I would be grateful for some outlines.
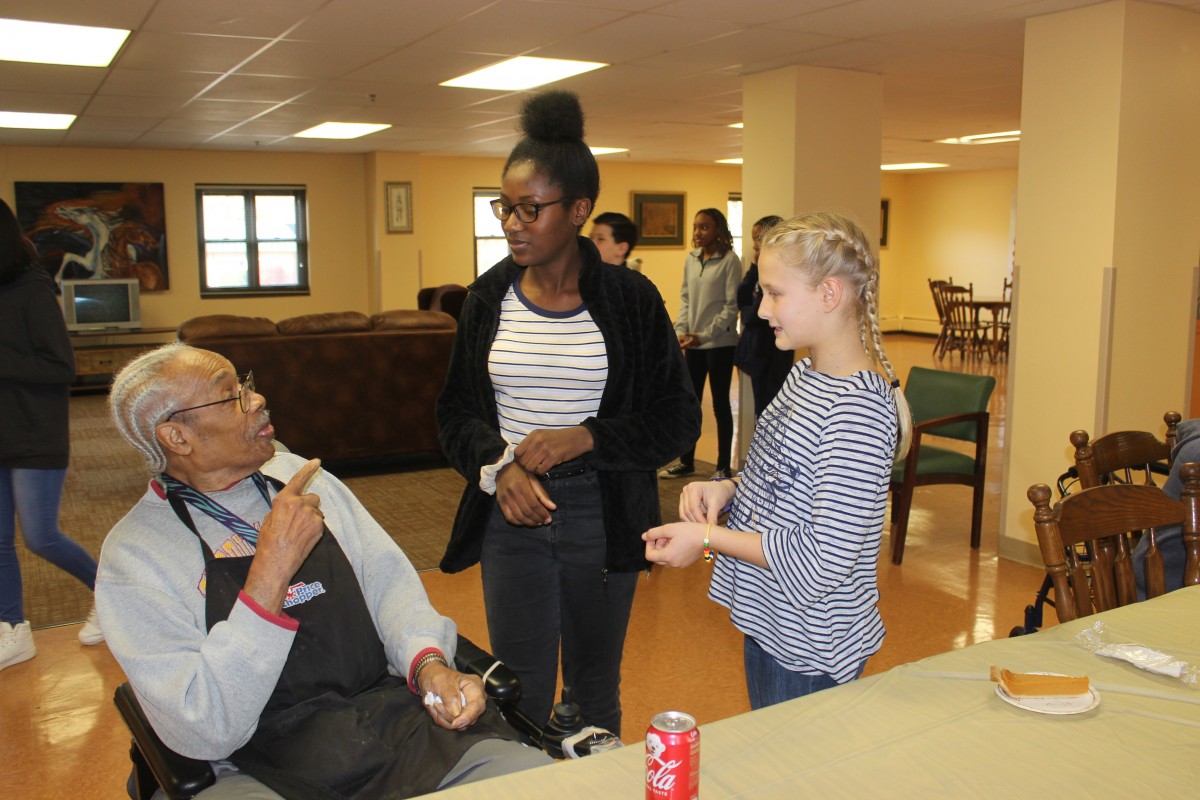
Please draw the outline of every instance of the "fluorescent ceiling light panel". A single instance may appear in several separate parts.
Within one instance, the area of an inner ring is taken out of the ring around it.
[[[881,165],[880,169],[884,171],[914,170],[921,169],[927,169],[944,168],[949,166],[949,164],[941,163],[918,162],[912,163],[888,164]]]
[[[5,19],[0,19],[0,60],[47,64],[93,67],[107,67],[119,51],[129,34],[128,30]]]
[[[936,143],[967,145],[976,145],[1019,141],[1021,132],[1017,130],[1004,132],[970,135],[959,137],[935,140]]]
[[[606,63],[530,57],[517,57],[444,82],[438,85],[450,87],[501,90],[523,90],[547,84],[607,66]]]
[[[619,153],[628,152],[628,148],[604,147],[590,147],[589,149],[594,156],[598,156]]]
[[[737,158],[718,159],[715,163],[722,164],[740,165],[743,164],[743,158],[739,157]]]
[[[75,121],[76,115],[71,114],[39,113],[0,111],[0,128],[34,129],[45,130],[65,130]]]
[[[356,139],[392,127],[390,124],[326,122],[293,135],[300,138],[327,139]]]

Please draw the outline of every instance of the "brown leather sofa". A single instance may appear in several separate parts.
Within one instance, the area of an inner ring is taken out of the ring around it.
[[[443,311],[449,314],[457,320],[469,291],[466,287],[455,284],[447,284],[436,287],[428,287],[420,289],[417,296],[418,309],[438,311]]]
[[[184,322],[178,330],[179,341],[216,352],[228,358],[239,372],[253,371],[257,390],[266,396],[278,440],[298,455],[336,461],[440,452],[434,406],[445,379],[456,328],[455,320],[443,312],[393,309],[370,316],[354,311],[300,316],[275,323],[266,318],[219,315],[200,316]]]

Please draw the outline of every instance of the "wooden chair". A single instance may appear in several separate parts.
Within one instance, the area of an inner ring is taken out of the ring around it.
[[[954,284],[952,276],[948,280],[941,280],[927,279],[938,318],[939,332],[933,350],[935,357],[941,358],[943,354],[948,335],[947,322],[944,305],[942,300],[941,287]]]
[[[973,488],[971,547],[977,550],[980,544],[986,465],[989,416],[988,403],[996,382],[993,376],[981,376],[913,367],[906,380],[905,393],[913,414],[913,434],[910,449],[904,461],[893,468],[890,486],[892,494],[892,563],[899,565],[902,561],[914,490],[919,486],[942,484],[968,485]],[[928,434],[974,443],[976,451],[971,455],[930,444],[924,439]]]
[[[1164,464],[1169,469],[1177,435],[1177,427],[1182,418],[1178,412],[1169,411],[1162,417],[1168,428],[1165,441],[1161,441],[1152,433],[1141,431],[1120,431],[1111,433],[1092,441],[1085,430],[1077,430],[1071,433],[1069,439],[1075,450],[1075,463],[1081,487],[1088,488],[1112,482],[1134,483],[1136,474],[1142,484],[1155,486],[1154,473],[1156,464]]]
[[[943,354],[950,350],[958,350],[964,358],[968,355],[974,356],[980,354],[986,345],[990,325],[980,323],[973,301],[973,284],[966,287],[951,285],[943,286],[940,291],[947,321],[947,339],[943,347]]]
[[[1011,326],[1012,278],[1005,278],[1003,284],[1002,299],[1006,304],[995,309],[994,324],[996,328],[994,341],[992,343],[993,350],[991,356],[994,363],[1000,354],[1007,357],[1009,350],[1009,337]]]
[[[1051,489],[1045,484],[1032,485],[1026,494],[1034,506],[1034,519],[1040,550],[1055,592],[1055,607],[1060,623],[1137,601],[1129,537],[1132,531],[1152,530],[1167,525],[1182,524],[1185,555],[1184,585],[1200,585],[1200,464],[1186,463],[1180,468],[1184,484],[1182,502],[1170,498],[1154,486],[1121,484],[1095,486],[1070,495],[1050,507]],[[1148,598],[1163,594],[1162,554],[1152,545],[1145,559]],[[1077,548],[1082,545],[1088,557],[1087,567]]]

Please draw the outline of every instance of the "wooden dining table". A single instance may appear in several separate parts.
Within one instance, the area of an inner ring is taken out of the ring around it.
[[[1008,314],[1011,310],[1011,300],[998,297],[972,297],[970,302],[973,318],[978,325],[980,322],[981,312],[986,311],[990,314],[991,323],[990,330],[990,341],[981,343],[987,346],[991,360],[995,363],[1001,343],[1001,335],[1000,328],[1002,319],[1007,319]]]
[[[700,797],[704,800],[817,797],[881,798],[1194,797],[1200,782],[1200,687],[1093,654],[1076,640],[1077,633],[1101,620],[1113,640],[1137,642],[1200,666],[1200,587],[1189,587],[1161,597],[1052,627],[1035,634],[967,646],[809,696],[701,726]],[[446,800],[529,798],[640,798],[644,796],[644,744],[633,735],[625,748],[443,791]],[[988,674],[992,664],[1019,672],[1048,672],[1089,677],[1099,703],[1089,711],[1064,715],[1037,713],[1002,700]],[[679,662],[680,670],[704,670],[700,652]],[[669,683],[669,673],[655,678]]]

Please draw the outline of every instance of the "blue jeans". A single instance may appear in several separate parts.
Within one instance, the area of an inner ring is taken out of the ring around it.
[[[639,573],[608,573],[605,569],[606,546],[600,490],[596,473],[590,470],[582,476],[546,481],[545,488],[557,507],[548,526],[530,527],[510,526],[497,505],[492,512],[482,545],[481,566],[485,607],[492,652],[518,676],[522,684],[521,710],[540,725],[548,721],[555,699],[560,643],[564,686],[570,687],[573,701],[579,705],[584,722],[619,734],[621,722],[619,691],[622,651]]]
[[[94,589],[97,564],[87,551],[60,531],[58,527],[59,504],[66,475],[66,469],[34,469],[0,468],[0,621],[16,624],[24,621],[21,574],[15,548],[16,520],[19,516],[25,542],[31,552],[46,559],[84,583],[90,589]]]
[[[809,675],[788,670],[762,649],[760,645],[750,636],[744,636],[744,661],[749,698],[752,710],[779,703],[839,685],[832,677],[825,674]],[[855,678],[861,675],[866,663],[865,658],[857,670]]]

